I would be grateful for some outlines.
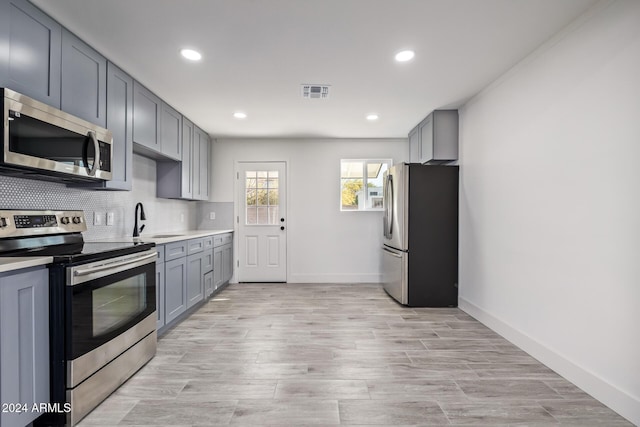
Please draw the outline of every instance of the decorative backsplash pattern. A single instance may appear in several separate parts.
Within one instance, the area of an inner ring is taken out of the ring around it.
[[[61,209],[84,210],[89,230],[84,235],[86,241],[114,237],[131,236],[133,228],[135,203],[143,202],[147,220],[142,236],[167,231],[178,231],[197,228],[195,202],[182,201],[156,198],[156,161],[134,154],[133,191],[100,191],[71,188],[62,183],[24,179],[0,175],[0,209]],[[106,226],[106,212],[115,212],[115,221],[113,226]],[[101,216],[103,225],[93,225],[96,211]]]

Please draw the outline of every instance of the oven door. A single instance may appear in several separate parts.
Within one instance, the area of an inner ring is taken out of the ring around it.
[[[73,388],[104,366],[151,333],[156,330],[156,300],[155,265],[157,254],[156,249],[87,264],[67,267],[66,307],[68,307],[65,319],[65,359],[67,363],[67,388]]]

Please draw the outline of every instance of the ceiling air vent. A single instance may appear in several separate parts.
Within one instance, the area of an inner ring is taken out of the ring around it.
[[[329,96],[329,85],[320,85],[302,84],[302,97],[306,99],[327,99]]]

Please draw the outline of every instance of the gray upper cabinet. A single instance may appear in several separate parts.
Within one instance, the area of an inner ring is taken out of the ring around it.
[[[169,158],[179,161],[182,160],[182,115],[177,111],[162,101],[161,130],[161,150],[163,154]]]
[[[67,30],[63,28],[62,35],[61,108],[64,111],[103,127],[106,127],[107,64],[107,59]]]
[[[197,200],[208,200],[209,196],[209,167],[210,145],[208,136],[204,131],[197,127],[196,126],[194,136],[194,152],[192,170],[193,168],[193,190],[194,194],[193,198]]]
[[[181,163],[171,162],[158,162],[157,169],[157,196],[164,198],[196,200],[209,200],[209,179],[210,145],[208,135],[186,118],[182,117],[182,159]]]
[[[411,131],[408,136],[409,140],[410,152],[410,163],[420,163],[420,137],[419,126]]]
[[[192,199],[193,197],[193,176],[192,163],[194,160],[193,153],[195,125],[183,116],[182,127],[182,159],[180,172],[181,198]]]
[[[62,27],[56,22],[26,0],[1,0],[0,5],[0,87],[5,87],[13,90],[60,109],[61,55],[61,47]]]
[[[434,162],[452,161],[458,159],[458,110],[435,110],[409,133],[410,157],[411,162],[425,163]]]
[[[108,63],[107,68],[107,128],[113,133],[113,158],[112,165],[113,179],[104,184],[104,188],[110,189],[131,190],[132,186],[133,140],[133,79],[112,63]]]
[[[133,94],[133,79],[123,71],[108,61],[107,66],[107,127],[113,134],[112,180],[88,183],[74,183],[68,185],[73,186],[89,187],[102,190],[132,190],[132,172],[133,154],[132,150]]]
[[[0,426],[23,426],[28,425],[41,414],[30,411],[34,404],[49,403],[49,293],[48,272],[47,268],[33,268],[7,273],[0,273],[0,400],[3,404],[18,403],[28,406],[28,410],[21,412],[1,411],[0,416]]]
[[[133,112],[133,132],[134,152],[138,152],[144,155],[156,158],[161,154],[161,120],[162,100],[146,88],[136,81],[134,81]]]

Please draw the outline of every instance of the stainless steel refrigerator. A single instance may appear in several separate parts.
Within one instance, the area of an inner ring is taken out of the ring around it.
[[[401,304],[414,307],[457,307],[458,288],[458,166],[410,164],[401,163],[393,166],[384,174],[384,212],[383,216],[384,242],[382,249],[382,278],[385,291]]]

